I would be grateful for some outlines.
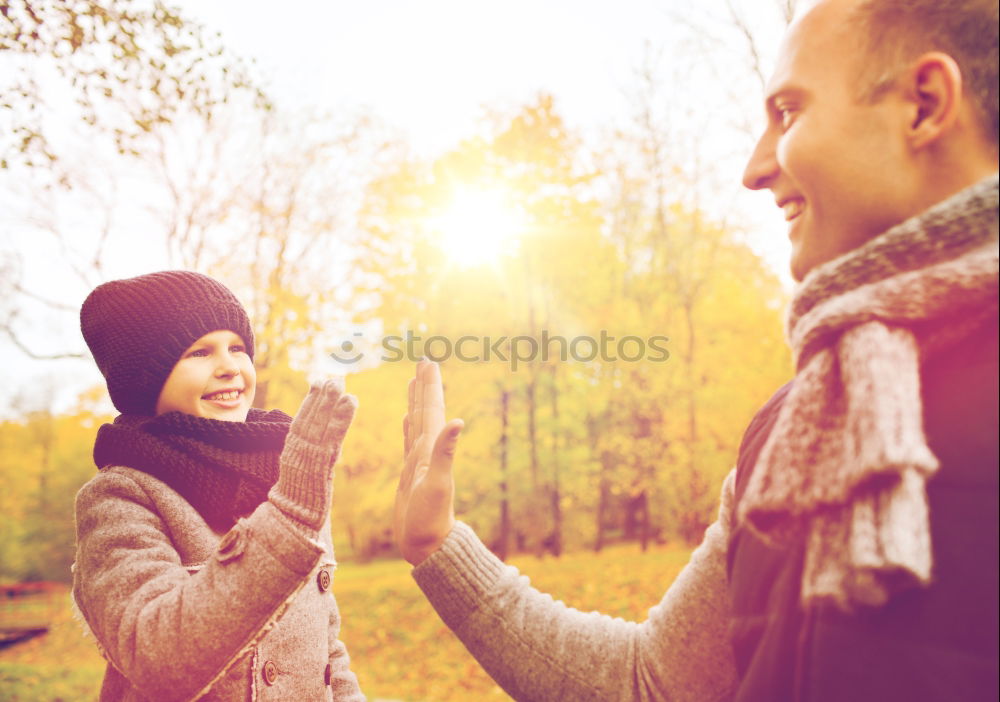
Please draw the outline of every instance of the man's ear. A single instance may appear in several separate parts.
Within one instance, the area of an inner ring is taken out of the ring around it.
[[[959,118],[963,97],[963,85],[961,71],[956,61],[949,55],[936,51],[923,54],[912,63],[906,74],[905,92],[907,101],[910,106],[907,138],[912,148],[919,150],[935,142],[954,127]]]

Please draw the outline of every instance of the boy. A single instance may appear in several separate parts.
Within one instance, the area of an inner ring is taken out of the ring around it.
[[[78,492],[76,506],[77,544],[73,597],[108,664],[100,700],[364,700],[344,646],[338,639],[340,617],[330,586],[335,565],[328,521],[332,470],[357,404],[337,380],[312,387],[294,421],[282,412],[254,410],[254,339],[245,310],[227,288],[202,274],[185,271],[167,271],[106,283],[92,291],[81,308],[81,329],[121,416],[99,430],[93,453],[100,472]]]

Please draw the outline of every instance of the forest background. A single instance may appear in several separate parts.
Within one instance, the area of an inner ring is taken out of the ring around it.
[[[694,544],[712,518],[722,478],[732,467],[743,430],[756,409],[792,374],[781,325],[788,284],[754,236],[754,221],[730,194],[759,127],[766,47],[760,39],[789,21],[792,3],[719,1],[697,11],[663,2],[663,20],[682,40],[649,44],[630,76],[627,118],[577,129],[552,92],[531,90],[519,101],[484,105],[476,126],[432,153],[417,152],[393,124],[400,116],[281,103],[274,82],[184,10],[141,0],[4,0],[0,8],[0,330],[5,387],[0,436],[0,581],[68,581],[73,557],[73,498],[95,471],[91,456],[95,431],[115,415],[77,329],[79,304],[99,282],[172,267],[199,270],[225,281],[249,308],[257,338],[258,406],[295,412],[312,378],[343,372],[361,404],[336,473],[333,521],[338,560],[396,557],[389,522],[401,457],[400,427],[412,362],[386,359],[386,338],[416,336],[411,352],[442,359],[449,413],[467,421],[457,465],[457,511],[500,556],[598,551],[617,542]],[[560,343],[512,365],[511,338],[582,340],[560,360]],[[491,339],[493,360],[461,361],[453,351],[462,336]],[[588,353],[602,335],[615,338],[613,358]],[[767,237],[784,238],[775,217]],[[654,337],[667,352],[652,354]]]
[[[505,697],[433,614],[391,542],[390,517],[401,460],[401,428],[407,381],[420,354],[441,360],[450,415],[467,421],[456,466],[456,509],[494,551],[529,575],[535,585],[573,606],[637,620],[660,597],[711,519],[746,424],[756,410],[792,373],[781,321],[790,288],[784,227],[766,195],[743,192],[738,177],[763,121],[762,94],[768,65],[793,8],[791,0],[630,0],[618,3],[511,0],[502,6],[465,0],[379,0],[364,4],[177,0],[179,7],[151,0],[0,0],[0,388],[0,584],[54,581],[50,633],[0,651],[0,701],[90,699],[98,691],[105,663],[71,617],[65,592],[74,553],[73,501],[77,491],[95,472],[91,454],[96,428],[116,415],[79,332],[79,305],[100,282],[168,268],[196,269],[225,281],[250,310],[257,341],[258,406],[295,412],[311,380],[341,373],[361,403],[336,472],[332,522],[339,567],[335,585],[354,668],[370,698],[453,701]],[[0,615],[22,617],[26,608],[11,600]],[[466,92],[482,100],[470,111]]]

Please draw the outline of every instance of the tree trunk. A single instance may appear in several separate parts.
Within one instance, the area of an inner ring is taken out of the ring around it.
[[[509,556],[509,550],[511,531],[508,478],[508,441],[509,431],[508,427],[509,405],[509,393],[505,388],[501,393],[501,425],[500,448],[500,465],[501,479],[499,487],[501,496],[500,503],[500,531],[496,550],[497,554],[503,561]]]
[[[690,449],[689,454],[689,467],[692,472],[697,471],[696,458],[696,445],[698,437],[696,390],[697,382],[695,376],[694,362],[695,358],[695,328],[693,316],[693,300],[688,299],[683,306],[688,336],[685,354],[685,364],[687,369],[688,415]]]
[[[258,380],[255,387],[255,392],[253,404],[254,408],[266,410],[267,408],[268,390],[268,380]],[[258,372],[263,369],[257,368]]]
[[[561,555],[563,545],[560,482],[560,464],[559,441],[560,435],[558,397],[558,390],[556,380],[557,366],[552,365],[551,392],[550,396],[553,422],[553,444],[552,451],[553,481],[550,493],[550,503],[553,522],[550,547],[553,554],[557,557]]]
[[[641,510],[640,533],[640,541],[641,551],[645,552],[648,547],[650,536],[650,519],[648,493],[644,490],[641,494]]]
[[[532,372],[531,380],[527,383],[526,390],[528,417],[528,431],[530,458],[530,471],[533,491],[537,492],[539,486],[538,473],[538,460],[537,441],[536,418],[536,380]]]
[[[604,535],[607,516],[606,515],[610,499],[610,490],[609,477],[612,471],[612,454],[604,449],[600,454],[600,463],[598,481],[598,500],[596,508],[594,551],[599,553],[604,545]],[[598,453],[600,425],[599,419],[589,414],[586,420],[588,431],[591,455]]]
[[[627,500],[626,505],[625,526],[624,530],[626,538],[638,538],[642,551],[647,550],[650,533],[650,526],[647,491],[644,489]]]
[[[605,515],[609,494],[608,485],[605,475],[607,468],[607,464],[606,453],[601,458],[601,474],[599,486],[598,502],[596,510],[596,534],[594,544],[594,549],[595,553],[600,552],[604,545],[604,533]]]

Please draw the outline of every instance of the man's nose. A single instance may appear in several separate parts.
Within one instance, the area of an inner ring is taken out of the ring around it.
[[[745,187],[752,190],[758,190],[770,187],[778,173],[779,169],[775,153],[774,138],[769,129],[760,138],[745,168],[742,182]]]

